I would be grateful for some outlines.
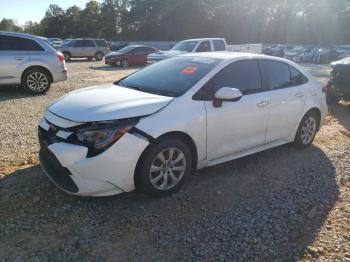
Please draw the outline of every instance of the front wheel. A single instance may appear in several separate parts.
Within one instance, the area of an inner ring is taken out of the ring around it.
[[[100,52],[97,52],[95,56],[96,61],[102,61],[102,60],[104,56],[104,54]]]
[[[305,115],[300,124],[294,141],[295,145],[299,148],[305,148],[311,145],[312,144],[318,129],[318,118],[315,112],[310,112]]]
[[[127,59],[123,59],[120,63],[121,67],[124,68],[128,68],[129,66],[129,61]]]
[[[164,197],[169,196],[178,191],[182,186],[187,176],[191,173],[192,168],[192,158],[191,151],[185,143],[176,138],[167,138],[158,142],[149,148],[145,153],[138,166],[135,179],[136,184],[136,188],[151,196],[160,197]]]

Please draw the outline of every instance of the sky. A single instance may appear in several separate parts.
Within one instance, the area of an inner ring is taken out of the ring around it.
[[[24,25],[26,21],[31,20],[35,22],[39,22],[43,17],[47,9],[50,4],[56,4],[65,9],[73,5],[76,5],[83,8],[89,0],[0,0],[0,21],[3,18],[8,18],[12,19],[19,25]]]

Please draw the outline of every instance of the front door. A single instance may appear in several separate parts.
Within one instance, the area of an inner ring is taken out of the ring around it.
[[[238,101],[234,102],[223,102],[221,107],[215,107],[212,101],[206,101],[205,104],[207,112],[207,160],[213,160],[227,156],[265,144],[265,137],[269,112],[269,99],[262,88],[259,66],[256,60],[243,60],[231,64],[227,66],[222,70],[204,87],[212,91],[212,97],[218,89],[225,87],[231,87],[239,89],[244,96]]]

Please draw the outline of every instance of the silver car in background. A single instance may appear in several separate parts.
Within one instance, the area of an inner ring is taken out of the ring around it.
[[[91,61],[94,57],[96,61],[101,61],[105,55],[109,52],[109,47],[107,43],[104,39],[88,39],[82,38],[84,39],[74,39],[70,41],[65,43],[61,46],[59,50],[63,53],[66,61],[68,61],[72,58],[87,58]]]
[[[190,39],[179,42],[174,47],[167,51],[162,51],[150,54],[147,58],[147,63],[152,64],[168,58],[191,52],[204,52],[223,51],[227,51],[227,44],[225,38],[200,38],[198,39]]]
[[[28,34],[0,31],[0,85],[22,85],[23,89],[28,92],[34,94],[41,94],[46,92],[50,87],[51,83],[67,80],[67,69],[65,63],[63,54],[57,51],[48,43],[42,38]]]

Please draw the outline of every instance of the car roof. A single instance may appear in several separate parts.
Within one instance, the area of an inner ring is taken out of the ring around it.
[[[0,31],[0,34],[4,35],[13,36],[28,38],[39,38],[41,37],[33,35],[26,33],[12,32],[6,31]]]
[[[197,41],[212,40],[225,40],[225,38],[196,38],[192,39],[187,39],[180,42],[191,41]]]
[[[276,57],[271,57],[264,55],[250,53],[234,52],[225,52],[219,51],[221,52],[210,52],[194,53],[190,53],[181,55],[181,56],[188,57],[208,58],[224,60],[231,60],[237,58],[274,58]]]

